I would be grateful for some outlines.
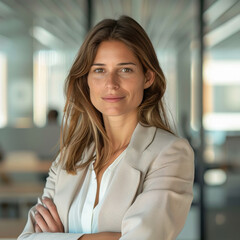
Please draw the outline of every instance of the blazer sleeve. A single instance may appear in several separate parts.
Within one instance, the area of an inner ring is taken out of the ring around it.
[[[23,231],[17,240],[50,240],[54,239],[63,240],[76,240],[80,238],[83,234],[79,233],[50,233],[46,232],[42,233],[35,233],[34,226],[35,222],[34,218],[34,214],[36,205],[35,206],[31,208],[28,214],[28,217],[26,225]],[[49,171],[49,175],[46,182],[42,197],[48,197],[54,200],[55,188],[58,176],[58,173],[62,165],[58,164],[59,156],[53,163]],[[41,200],[38,200],[38,203],[41,203]]]
[[[143,240],[175,240],[183,227],[189,211],[193,197],[192,191],[194,174],[194,157],[192,149],[184,139],[177,139],[172,142],[162,150],[151,164],[145,178],[143,185],[143,191],[139,194],[134,202],[124,216],[122,223],[122,236],[119,240],[130,240],[134,239]]]

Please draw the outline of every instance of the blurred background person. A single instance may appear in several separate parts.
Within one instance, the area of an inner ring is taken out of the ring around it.
[[[54,124],[58,125],[59,121],[58,123],[59,119],[58,121],[58,115],[59,115],[58,111],[54,109],[50,109],[48,112],[47,119],[47,124],[50,125]]]

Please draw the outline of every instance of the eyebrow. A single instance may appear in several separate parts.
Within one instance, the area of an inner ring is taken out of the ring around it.
[[[116,64],[120,66],[127,65],[135,65],[136,67],[136,64],[132,62],[124,62],[122,63]],[[93,63],[92,66],[104,66],[107,64],[99,63]]]

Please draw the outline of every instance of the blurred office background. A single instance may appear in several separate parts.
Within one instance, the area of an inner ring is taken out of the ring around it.
[[[185,226],[177,240],[234,240],[240,239],[239,221],[240,217],[240,0],[234,0],[67,0],[0,0],[0,238],[15,238],[22,230],[26,220],[27,211],[36,201],[42,190],[49,165],[56,155],[58,148],[59,129],[64,103],[63,85],[69,69],[86,34],[90,28],[103,18],[116,18],[123,14],[133,17],[145,28],[154,45],[161,65],[167,78],[168,86],[166,96],[167,104],[174,119],[179,134],[189,140],[195,151],[196,174],[194,186],[194,200]]]

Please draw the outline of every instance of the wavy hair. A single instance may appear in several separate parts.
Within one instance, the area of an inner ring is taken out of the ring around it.
[[[79,51],[67,77],[65,85],[66,102],[64,110],[64,114],[61,128],[60,147],[61,156],[60,160],[64,165],[67,172],[74,174],[78,168],[86,167],[91,161],[95,159],[95,168],[97,172],[101,169],[112,154],[112,147],[105,130],[102,115],[93,105],[90,100],[90,95],[87,80],[88,74],[96,55],[100,43],[104,41],[115,40],[120,41],[128,46],[139,60],[142,65],[145,74],[148,69],[155,73],[155,79],[153,83],[149,88],[145,89],[142,102],[138,108],[138,119],[139,123],[145,126],[154,126],[165,130],[172,133],[167,117],[163,101],[163,96],[166,89],[166,83],[164,75],[151,42],[143,28],[134,20],[127,16],[121,16],[118,20],[108,19],[103,20],[96,25],[88,34]],[[86,162],[82,161],[84,153],[87,149],[91,149]]]

